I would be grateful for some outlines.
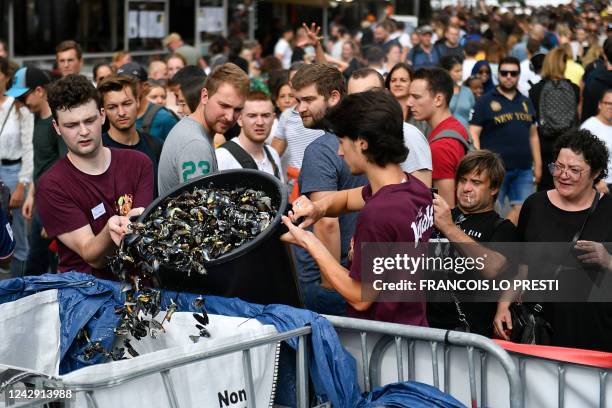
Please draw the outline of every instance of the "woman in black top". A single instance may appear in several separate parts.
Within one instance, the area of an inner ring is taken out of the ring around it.
[[[587,278],[594,268],[604,274],[612,272],[612,257],[600,242],[612,242],[612,197],[596,193],[594,186],[600,179],[605,178],[607,172],[608,152],[604,143],[587,130],[570,130],[558,138],[553,154],[554,160],[549,166],[554,182],[554,189],[533,194],[523,204],[518,223],[519,237],[525,242],[571,242],[584,225],[576,243],[568,245],[568,251],[559,251],[559,246],[541,246],[537,255],[542,259],[546,259],[546,266],[558,271],[569,271],[570,275],[559,274],[559,287],[567,287],[567,279],[579,278],[580,283],[589,282],[589,292],[594,286]],[[612,352],[612,303],[586,303],[586,295],[583,302],[543,303],[543,316],[552,326],[552,345],[605,351]],[[512,321],[508,310],[509,302],[500,302],[495,320],[495,328],[498,335],[507,338],[508,333],[504,331],[504,324],[508,327]],[[589,214],[593,203],[596,203],[595,211]],[[548,248],[550,253],[543,254]],[[571,254],[570,247],[575,248]],[[572,287],[571,291],[580,289]],[[612,293],[605,296],[612,297]]]

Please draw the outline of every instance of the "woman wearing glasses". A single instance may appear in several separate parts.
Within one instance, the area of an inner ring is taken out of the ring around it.
[[[21,208],[26,196],[26,188],[32,180],[33,164],[33,152],[32,139],[34,123],[33,116],[24,104],[9,96],[5,96],[7,85],[13,73],[8,60],[0,56],[0,179],[11,189],[10,206],[13,217],[12,225],[14,234],[16,247],[11,265],[11,271],[14,277],[22,276],[29,250],[27,238],[26,224],[21,212]],[[25,78],[16,78],[15,80],[25,81]]]
[[[569,276],[562,272],[558,275],[560,290],[569,278],[586,278],[595,269],[607,274],[612,271],[612,257],[601,243],[612,242],[612,196],[599,194],[593,186],[607,174],[608,152],[604,143],[587,130],[570,130],[558,138],[553,154],[553,161],[548,167],[554,182],[554,189],[535,193],[525,201],[520,214],[518,226],[519,235],[523,242],[568,243],[568,251],[559,251],[559,245],[540,245],[536,255],[543,259],[557,271],[561,267],[574,276]],[[585,298],[576,297],[573,302],[543,303],[543,317],[552,325],[552,345],[607,351],[612,351],[612,303],[587,303]],[[507,339],[511,328],[511,320],[508,302],[500,302],[494,324],[497,334]],[[544,254],[548,246],[550,253]],[[555,292],[548,293],[555,298]],[[590,282],[585,279],[580,283]]]
[[[542,79],[529,90],[529,97],[533,104],[539,125],[538,129],[541,153],[543,163],[550,163],[552,159],[552,152],[556,138],[570,127],[578,125],[578,106],[580,95],[580,88],[563,77],[566,66],[566,56],[564,50],[559,47],[550,51],[544,59],[541,72]],[[547,117],[546,110],[549,109],[548,115],[554,115],[561,125],[564,119],[568,122],[568,126],[563,126],[559,129],[554,129],[543,125],[543,117]],[[543,176],[537,187],[538,191],[548,190],[553,187],[553,180],[549,173],[543,171]],[[546,98],[542,98],[545,89]]]

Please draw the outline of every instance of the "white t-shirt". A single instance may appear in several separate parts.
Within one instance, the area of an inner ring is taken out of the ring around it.
[[[463,62],[462,67],[462,81],[464,81],[468,79],[472,74],[471,73],[473,68],[477,61],[476,59],[470,59],[466,58]]]
[[[612,125],[607,125],[601,121],[595,116],[593,116],[588,119],[581,125],[581,129],[585,129],[588,130],[603,141],[604,141],[609,152],[612,152]],[[608,175],[605,181],[608,184],[612,184],[612,160],[608,160]]]
[[[526,59],[520,63],[520,75],[518,85],[518,89],[524,96],[529,97],[529,91],[533,85],[537,84],[541,79],[541,77],[531,70],[530,60]]]
[[[427,139],[419,129],[412,125],[404,122],[403,126],[404,142],[409,151],[406,161],[400,164],[401,168],[407,173],[411,173],[415,171],[426,169],[432,171],[432,165],[431,152]]]
[[[219,170],[239,169],[243,168],[233,155],[225,148],[220,147],[216,149],[217,162]],[[274,168],[268,159],[266,154],[264,152],[263,160],[259,161],[253,157],[253,159],[257,165],[258,169],[274,176]],[[280,181],[284,184],[284,177],[279,156],[275,149],[265,145],[263,147],[269,151],[279,171]],[[237,137],[229,141],[242,147]]]
[[[280,38],[276,44],[274,50],[274,56],[282,56],[281,61],[283,69],[289,69],[291,64],[292,50],[290,45],[284,38]]]

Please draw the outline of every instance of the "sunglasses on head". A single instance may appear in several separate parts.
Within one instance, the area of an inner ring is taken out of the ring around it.
[[[513,77],[518,77],[520,73],[519,71],[518,71],[500,70],[499,72],[500,76],[504,77],[509,75]]]

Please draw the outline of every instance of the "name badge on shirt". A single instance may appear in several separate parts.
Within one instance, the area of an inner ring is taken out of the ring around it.
[[[97,219],[106,213],[106,211],[103,203],[101,203],[99,204],[90,210],[95,221]]]

